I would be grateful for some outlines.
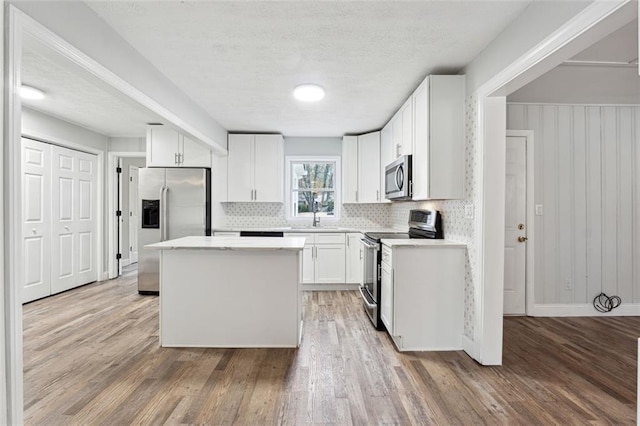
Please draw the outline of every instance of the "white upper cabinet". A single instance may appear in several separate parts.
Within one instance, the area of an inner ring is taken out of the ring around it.
[[[381,201],[380,180],[380,132],[374,132],[358,136],[358,202],[363,203],[376,203]]]
[[[412,154],[413,142],[414,138],[413,129],[413,104],[410,97],[401,108],[402,126],[402,133],[401,144],[399,150],[399,156]]]
[[[375,203],[383,201],[380,185],[381,184],[380,173],[381,169],[380,162],[380,132],[373,132],[364,135],[356,136],[347,136],[343,137],[343,149],[342,160],[343,174],[342,172],[343,203]]]
[[[342,143],[342,203],[358,203],[358,136],[344,136]]]
[[[465,76],[428,76],[412,95],[413,109],[413,165],[412,176],[414,200],[441,199],[464,199],[464,94]]]
[[[186,137],[173,129],[163,126],[156,125],[147,127],[147,159],[146,163],[147,167],[211,167],[211,153],[210,149]]]
[[[385,167],[392,162],[396,158],[394,154],[393,135],[393,131],[391,121],[381,130],[380,145],[380,189],[381,199],[385,202],[391,202],[385,198]]]
[[[401,149],[403,141],[403,130],[402,109],[396,113],[390,121],[392,146],[392,151],[393,159],[395,159],[401,155]]]
[[[276,135],[229,134],[228,139],[227,178],[228,183],[227,200],[231,202],[283,202],[283,173],[284,149],[283,136]]]

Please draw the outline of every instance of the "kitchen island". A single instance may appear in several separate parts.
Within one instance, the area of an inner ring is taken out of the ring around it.
[[[302,326],[301,283],[301,257],[305,242],[303,237],[272,238],[232,237],[194,237],[171,240],[145,246],[147,248],[160,250],[160,345],[167,347],[222,347],[229,348],[252,347],[298,347],[300,342]]]

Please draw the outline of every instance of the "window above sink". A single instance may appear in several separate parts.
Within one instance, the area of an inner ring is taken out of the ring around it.
[[[337,222],[340,216],[340,185],[336,184],[341,181],[339,176],[340,166],[340,157],[287,156],[286,161],[286,197],[287,220],[293,222],[295,227],[311,227],[315,218],[320,221],[320,227],[327,229],[323,224],[331,224]]]

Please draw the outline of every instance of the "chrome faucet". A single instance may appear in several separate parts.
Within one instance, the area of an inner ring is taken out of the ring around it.
[[[320,217],[317,216],[317,201],[315,201],[316,193],[312,193],[313,195],[312,209],[313,215],[313,221],[312,225],[313,227],[317,227],[320,223]]]

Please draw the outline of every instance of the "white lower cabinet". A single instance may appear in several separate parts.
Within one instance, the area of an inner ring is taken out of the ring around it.
[[[363,248],[360,241],[363,236],[361,233],[348,233],[346,236],[346,283],[355,284],[362,284],[363,262]]]
[[[390,334],[394,336],[393,321],[393,297],[394,293],[393,273],[392,267],[388,264],[383,262],[381,265],[381,299],[380,314],[382,321]]]
[[[382,262],[381,273],[381,318],[399,351],[419,351],[458,350],[462,349],[464,306],[465,246],[453,244],[449,246],[392,246],[392,254],[387,258],[388,263]]]
[[[346,252],[345,241],[345,233],[330,233],[322,232],[320,233],[285,233],[284,237],[306,237],[306,243],[303,250],[302,263],[302,280],[303,284],[345,284],[345,256]]]

